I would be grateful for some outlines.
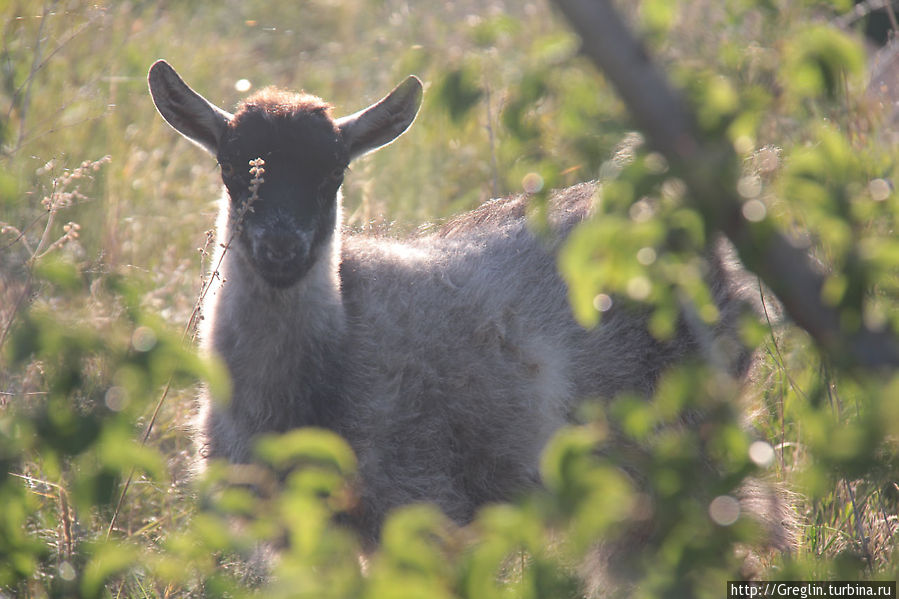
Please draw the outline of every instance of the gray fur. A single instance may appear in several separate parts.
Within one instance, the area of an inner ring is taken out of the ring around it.
[[[712,285],[723,316],[718,329],[701,336],[684,318],[671,342],[659,342],[646,331],[643,313],[616,306],[604,316],[601,326],[588,332],[573,320],[565,286],[556,269],[556,251],[568,232],[591,213],[597,190],[590,182],[556,192],[551,199],[549,240],[537,239],[526,226],[524,196],[495,200],[432,231],[403,241],[344,232],[340,229],[339,192],[318,202],[334,201],[335,225],[319,237],[316,253],[297,282],[275,285],[257,266],[260,260],[251,242],[231,244],[204,308],[203,347],[225,359],[234,387],[229,405],[204,400],[203,435],[207,455],[239,463],[251,461],[255,436],[308,425],[328,426],[345,436],[359,456],[362,500],[356,523],[367,537],[375,538],[386,513],[395,506],[417,501],[433,501],[457,522],[466,522],[483,502],[505,499],[539,482],[538,456],[552,434],[571,420],[579,401],[587,397],[609,398],[626,389],[650,394],[660,373],[671,364],[730,337],[744,290],[722,247],[709,253]],[[411,122],[421,100],[421,84],[411,78],[373,108],[334,122],[346,147],[335,152],[337,162],[393,141]],[[152,75],[149,82],[164,117],[184,135],[227,141],[232,136],[190,121],[227,113],[195,104],[197,96],[179,79]],[[262,212],[287,215],[293,199],[279,199],[275,154],[260,192]],[[220,244],[234,236],[235,190],[229,185],[217,225]],[[737,375],[748,367],[747,353],[735,344],[725,367]],[[264,235],[271,222],[260,216],[239,235]],[[287,136],[298,117],[269,116]],[[237,126],[233,135],[238,146],[249,136]],[[307,193],[299,179],[294,190],[298,197]],[[234,149],[211,148],[220,158]]]

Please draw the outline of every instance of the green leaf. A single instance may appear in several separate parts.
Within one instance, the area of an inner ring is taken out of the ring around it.
[[[81,585],[82,596],[88,598],[104,596],[104,586],[113,577],[133,567],[138,564],[140,555],[136,546],[116,543],[99,543],[93,549],[92,554],[85,568]]]
[[[474,68],[467,65],[448,72],[438,86],[436,94],[440,102],[448,112],[453,122],[460,123],[479,102],[484,93],[479,84]]]
[[[860,76],[864,71],[865,65],[864,52],[858,43],[847,35],[833,27],[822,25],[813,25],[802,28],[791,37],[784,52],[784,61],[780,77],[782,84],[795,97],[800,99],[824,96],[832,99],[842,95],[844,82]]]
[[[277,435],[265,435],[257,442],[256,453],[259,458],[279,469],[292,468],[302,465],[311,465],[334,470],[340,474],[354,474],[356,467],[355,455],[345,440],[335,433],[326,429],[304,428]]]
[[[84,285],[82,277],[77,265],[69,259],[58,254],[51,254],[37,261],[34,270],[36,276],[52,283],[63,291],[72,293],[83,289]]]

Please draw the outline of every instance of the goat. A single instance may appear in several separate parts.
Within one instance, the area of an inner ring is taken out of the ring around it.
[[[157,61],[149,71],[149,87],[158,111],[173,128],[217,158],[225,187],[218,225],[219,246],[233,239],[204,308],[203,347],[223,358],[232,379],[232,400],[224,406],[205,398],[202,431],[205,456],[240,463],[251,462],[253,441],[261,434],[308,426],[332,428],[349,441],[359,458],[362,509],[357,524],[363,536],[374,540],[387,512],[395,506],[417,501],[432,501],[458,523],[469,521],[479,506],[539,484],[539,454],[552,434],[568,422],[582,397],[610,397],[627,390],[649,394],[663,369],[701,350],[696,333],[682,323],[671,340],[659,341],[647,331],[645,313],[612,307],[595,330],[585,330],[574,320],[554,256],[569,231],[592,213],[596,186],[588,182],[556,192],[549,201],[550,240],[539,239],[526,227],[526,196],[491,201],[435,230],[404,241],[341,232],[341,186],[349,161],[396,140],[414,121],[423,95],[422,83],[412,75],[377,103],[349,116],[333,119],[330,106],[315,96],[265,89],[246,99],[232,116],[191,89],[165,61]],[[732,335],[741,294],[728,261],[715,250],[709,256],[712,286],[722,317],[715,333]],[[253,194],[247,164],[258,157],[264,161],[264,180]],[[730,371],[745,372],[749,355],[742,349],[731,357]],[[787,512],[772,515],[775,525]]]

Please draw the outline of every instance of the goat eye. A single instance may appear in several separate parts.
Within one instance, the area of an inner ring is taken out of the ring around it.
[[[234,175],[234,168],[232,164],[228,162],[224,162],[220,164],[222,173],[224,177],[229,178]]]

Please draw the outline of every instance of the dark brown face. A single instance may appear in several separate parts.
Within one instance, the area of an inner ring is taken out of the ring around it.
[[[320,250],[334,233],[337,215],[337,195],[349,158],[337,128],[324,110],[279,112],[270,108],[247,106],[235,116],[220,142],[217,156],[230,200],[230,219],[237,232],[236,247],[271,286],[284,289],[298,282],[317,260]],[[257,159],[263,160],[263,180],[249,210],[244,209],[251,197],[251,181],[250,162]]]
[[[232,248],[274,288],[287,288],[299,282],[309,271],[335,233],[338,208],[337,193],[349,160],[388,144],[404,132],[414,119],[422,100],[422,82],[410,75],[384,98],[363,110],[335,120],[330,117],[330,106],[315,96],[264,89],[246,100],[234,116],[214,105],[190,88],[167,62],[159,59],[148,71],[148,85],[155,104],[160,113],[173,128],[217,158],[230,201],[229,218],[237,239]],[[264,173],[254,201],[247,207],[251,194],[250,161],[261,160]]]

